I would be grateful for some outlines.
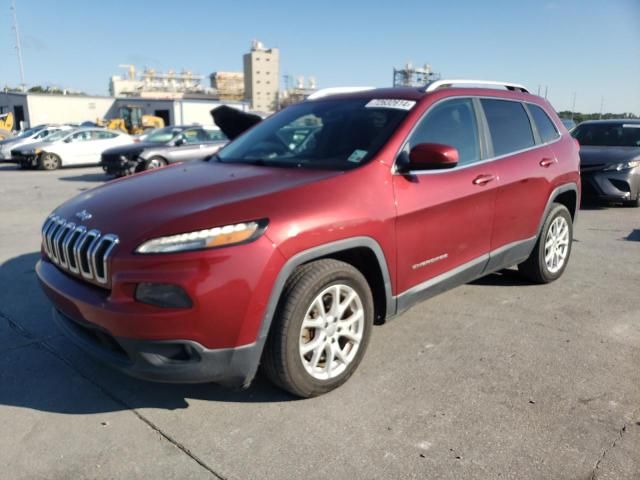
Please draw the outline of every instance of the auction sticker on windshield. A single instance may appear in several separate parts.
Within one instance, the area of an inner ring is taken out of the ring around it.
[[[405,110],[410,110],[414,106],[416,102],[411,100],[397,99],[372,99],[364,106],[367,108],[385,108]]]

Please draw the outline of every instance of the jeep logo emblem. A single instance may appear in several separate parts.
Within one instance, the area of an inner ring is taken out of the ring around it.
[[[93,215],[86,210],[82,210],[82,211],[76,213],[75,216],[81,220],[81,221],[85,221],[91,219]]]

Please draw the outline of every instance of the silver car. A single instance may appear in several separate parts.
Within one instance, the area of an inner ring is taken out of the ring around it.
[[[101,164],[106,173],[118,177],[179,162],[202,159],[212,155],[229,141],[219,129],[213,127],[193,126],[172,126],[154,130],[144,140],[133,144],[107,150],[103,153]]]

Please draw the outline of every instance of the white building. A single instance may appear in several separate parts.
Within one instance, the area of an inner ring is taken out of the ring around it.
[[[81,123],[85,121],[95,122],[99,119],[116,118],[121,105],[140,105],[144,114],[162,117],[167,125],[184,125],[196,123],[210,126],[213,122],[209,110],[224,104],[244,111],[248,110],[247,102],[220,101],[214,100],[209,97],[200,98],[196,95],[177,99],[148,98],[130,97],[124,98],[24,93],[10,93],[0,92],[0,113],[14,112],[15,128],[19,129],[46,123]]]

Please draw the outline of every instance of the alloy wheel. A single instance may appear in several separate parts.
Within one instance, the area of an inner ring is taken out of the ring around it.
[[[563,266],[567,257],[569,246],[569,227],[565,217],[559,216],[553,220],[547,234],[545,241],[545,248],[544,255],[546,267],[552,273],[558,272]]]
[[[361,298],[353,288],[344,284],[335,284],[328,287],[315,297],[308,309],[302,323],[299,342],[299,353],[305,370],[314,378],[320,380],[328,380],[336,377],[343,373],[356,356],[362,340],[365,326],[365,313]]]

